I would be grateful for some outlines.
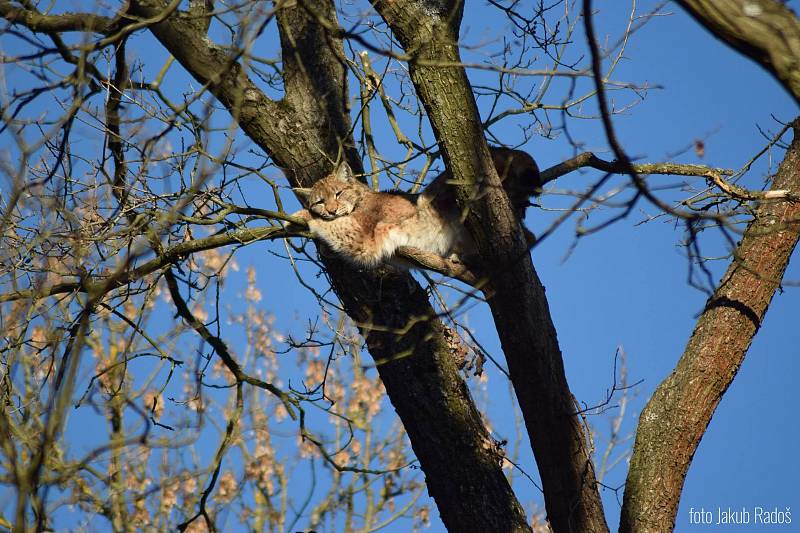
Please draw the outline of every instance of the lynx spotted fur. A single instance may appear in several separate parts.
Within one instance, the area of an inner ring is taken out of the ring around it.
[[[312,188],[293,189],[308,207],[293,215],[307,220],[311,234],[324,242],[335,252],[361,267],[373,268],[391,259],[398,247],[404,246],[413,247],[445,257],[455,254],[461,257],[470,255],[472,250],[471,239],[461,222],[460,212],[456,204],[453,187],[447,183],[450,178],[449,172],[442,173],[419,195],[400,193],[376,192],[355,178],[349,166],[343,162],[333,173],[315,183]],[[539,173],[534,161],[526,152],[492,147],[493,160],[518,217],[522,219],[530,197],[539,192]]]

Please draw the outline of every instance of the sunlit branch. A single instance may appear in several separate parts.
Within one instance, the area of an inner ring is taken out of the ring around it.
[[[217,336],[211,333],[205,325],[194,316],[180,293],[176,279],[170,270],[166,270],[164,276],[172,298],[178,313],[205,341],[211,345],[238,383],[244,382],[270,392],[279,398],[292,419],[296,419],[295,407],[299,405],[297,400],[270,383],[246,374],[230,352],[226,344]]]

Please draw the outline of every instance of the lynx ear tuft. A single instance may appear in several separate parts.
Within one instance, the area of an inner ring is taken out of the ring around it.
[[[352,170],[348,164],[343,161],[338,166],[335,171],[335,175],[337,179],[345,181],[351,179],[355,179]]]
[[[312,192],[312,188],[292,188],[293,192],[300,198],[302,199],[306,199],[310,196]]]

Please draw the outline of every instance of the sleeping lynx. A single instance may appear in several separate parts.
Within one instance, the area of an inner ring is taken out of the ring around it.
[[[333,173],[315,183],[312,188],[299,188],[293,189],[309,208],[293,214],[308,221],[310,234],[324,242],[333,250],[361,267],[372,268],[390,259],[399,246],[415,247],[445,257],[456,254],[462,257],[470,255],[473,248],[470,237],[463,226],[452,186],[446,183],[451,178],[447,171],[438,176],[421,194],[415,195],[397,192],[376,192],[355,178],[349,166],[343,162]],[[526,153],[521,151],[491,147],[492,158],[518,218],[522,219],[530,197],[540,192],[539,173],[535,161]]]

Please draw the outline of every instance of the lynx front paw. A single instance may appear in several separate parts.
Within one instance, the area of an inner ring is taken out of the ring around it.
[[[314,217],[307,209],[303,209],[289,215],[292,217],[303,220],[307,223]],[[306,230],[307,228],[302,225],[291,222],[284,222],[284,226],[287,231],[294,232],[301,232]]]

